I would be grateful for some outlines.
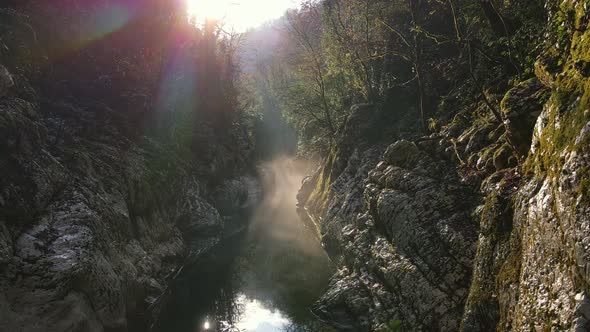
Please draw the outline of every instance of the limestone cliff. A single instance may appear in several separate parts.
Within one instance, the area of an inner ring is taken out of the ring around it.
[[[440,128],[439,132],[428,137],[398,134],[382,137],[377,145],[358,138],[354,144],[336,145],[322,167],[304,183],[299,199],[302,214],[317,223],[320,234],[329,253],[341,263],[327,292],[313,310],[342,329],[359,330],[488,331],[587,331],[590,327],[588,248],[590,214],[589,189],[590,86],[587,65],[590,60],[589,1],[547,2],[549,14],[548,37],[559,42],[548,47],[536,64],[536,77],[514,84],[501,99],[502,124],[490,114],[482,117],[471,110],[486,106],[476,101]],[[353,127],[357,118],[353,113],[346,126]],[[342,136],[356,135],[355,131],[343,130]]]
[[[11,10],[1,11],[0,66],[0,331],[146,331],[157,313],[154,309],[167,284],[182,263],[214,245],[229,230],[227,218],[249,200],[247,188],[253,181],[234,178],[247,168],[250,149],[248,138],[235,131],[221,139],[205,121],[198,132],[204,144],[197,159],[180,153],[174,144],[146,131],[130,134],[126,129],[134,126],[144,130],[144,122],[135,122],[130,115],[136,106],[142,104],[141,86],[132,86],[132,91],[116,88],[103,94],[80,77],[69,77],[69,81],[42,79],[52,67],[44,60],[32,59],[26,55],[36,54],[43,59],[39,43],[28,36],[34,31],[25,18]],[[107,100],[132,94],[139,102],[109,105]],[[63,93],[56,90],[66,83],[70,88],[85,87],[87,95],[70,90]],[[75,65],[90,66],[90,57],[79,57]]]

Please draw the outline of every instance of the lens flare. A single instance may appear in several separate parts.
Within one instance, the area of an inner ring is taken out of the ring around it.
[[[201,19],[207,19],[222,20],[227,13],[230,4],[223,1],[199,0],[188,0],[187,5],[187,12],[189,16],[194,18]]]
[[[42,4],[44,11],[49,15],[61,15],[58,17],[69,17],[72,19],[60,20],[56,20],[56,31],[68,37],[66,42],[58,44],[59,49],[52,50],[59,56],[66,56],[86,47],[120,30],[132,21],[138,14],[141,8],[139,4],[133,2],[127,1],[115,3],[111,2],[95,1],[82,1],[73,7],[69,2],[57,0],[55,1],[48,1]]]
[[[226,28],[239,32],[244,32],[249,29],[256,27],[280,17],[290,8],[296,8],[301,2],[301,0],[185,0],[188,15],[191,20],[194,20],[196,24],[201,24],[207,20],[214,20],[221,21]]]

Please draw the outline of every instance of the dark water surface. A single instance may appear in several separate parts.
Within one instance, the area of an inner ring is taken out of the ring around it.
[[[167,313],[161,322],[161,331],[179,332],[198,331],[248,331],[267,332],[290,331],[333,331],[314,317],[309,308],[323,292],[333,271],[331,263],[311,230],[306,228],[295,212],[295,196],[303,178],[302,168],[286,158],[280,158],[264,166],[264,198],[251,217],[249,227],[246,231],[227,240],[198,262],[199,267],[186,272],[175,288],[174,296],[166,308]]]

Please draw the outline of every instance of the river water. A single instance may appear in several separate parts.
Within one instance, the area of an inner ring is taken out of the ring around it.
[[[305,226],[296,213],[296,195],[303,177],[304,167],[288,158],[278,158],[262,166],[264,197],[250,217],[248,230],[227,240],[200,260],[190,272],[185,273],[166,316],[161,323],[161,331],[179,332],[216,331],[272,332],[285,331],[309,331],[320,332],[334,331],[315,318],[309,309],[323,292],[333,271],[332,264],[312,231]]]

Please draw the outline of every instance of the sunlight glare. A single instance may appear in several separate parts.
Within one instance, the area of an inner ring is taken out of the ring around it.
[[[255,299],[250,299],[241,293],[237,299],[237,303],[242,307],[243,311],[242,316],[235,326],[239,329],[239,331],[251,332],[264,331],[273,332],[284,331],[284,328],[290,324],[290,320],[281,313],[280,311],[268,309],[263,303]]]
[[[187,12],[189,16],[201,19],[210,19],[219,20],[223,19],[226,13],[228,5],[222,1],[208,0],[187,0]]]
[[[197,24],[201,24],[207,20],[216,20],[220,21],[229,29],[238,32],[243,32],[250,28],[256,27],[264,23],[278,18],[283,15],[287,9],[296,7],[302,0],[185,0],[187,3],[187,13],[189,17],[194,20]]]

